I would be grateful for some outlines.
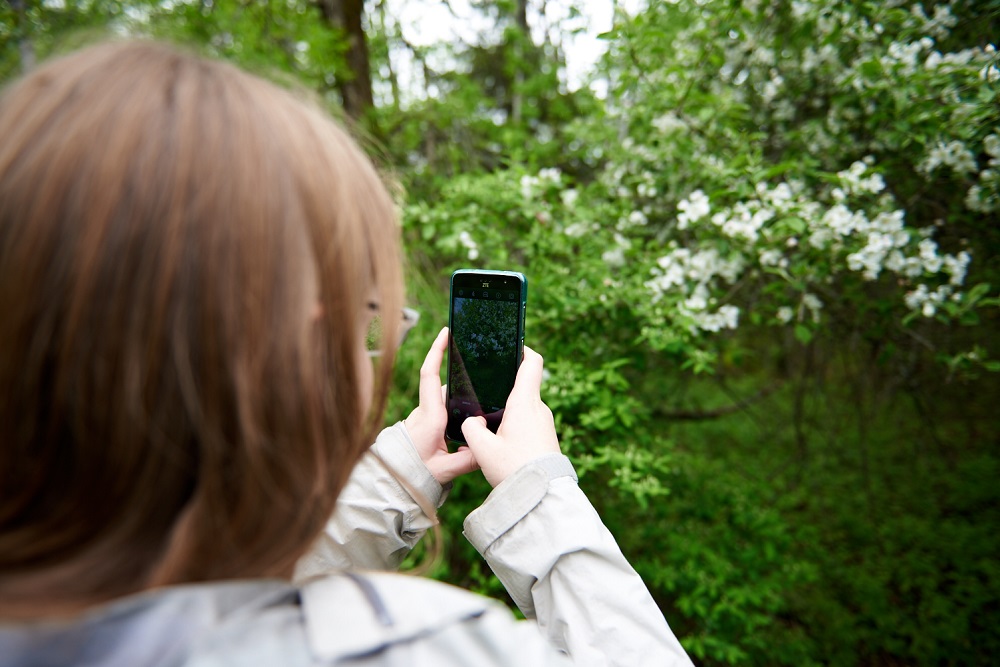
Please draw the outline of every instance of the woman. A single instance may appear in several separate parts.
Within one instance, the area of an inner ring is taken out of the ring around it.
[[[50,63],[5,89],[0,108],[0,665],[328,664],[690,664],[646,590],[579,489],[570,463],[560,453],[550,412],[539,398],[542,358],[527,349],[501,429],[495,436],[477,419],[464,425],[470,448],[449,454],[443,439],[445,416],[438,375],[448,332],[439,334],[421,370],[420,405],[405,422],[385,430],[368,450],[384,405],[403,295],[394,205],[363,153],[317,107],[237,69],[150,42],[99,45]],[[449,481],[479,467],[496,490],[466,521],[466,531],[531,622],[518,622],[499,604],[432,581],[362,570],[392,569],[430,525]],[[383,324],[382,359],[373,367],[366,348],[369,326],[376,316]]]

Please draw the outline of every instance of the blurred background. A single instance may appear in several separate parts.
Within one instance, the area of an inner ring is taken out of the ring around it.
[[[9,80],[46,58],[113,35],[147,35],[179,42],[289,85],[313,90],[354,132],[391,181],[398,200],[408,258],[409,301],[423,316],[401,352],[387,421],[403,418],[416,403],[418,363],[447,317],[448,276],[459,267],[518,270],[528,275],[527,341],[547,359],[543,396],[554,411],[564,451],[575,461],[585,488],[696,663],[708,665],[986,665],[1000,656],[1000,341],[997,337],[1000,233],[1000,1],[634,0],[10,0],[0,5],[0,79]],[[445,553],[432,575],[503,598],[503,590],[461,535],[461,520],[490,490],[484,480],[459,479],[443,510]]]

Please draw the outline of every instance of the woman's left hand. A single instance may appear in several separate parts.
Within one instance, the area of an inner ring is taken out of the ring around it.
[[[404,421],[404,425],[421,459],[438,482],[444,485],[461,475],[475,470],[479,467],[471,451],[467,446],[462,446],[455,452],[449,452],[444,436],[447,422],[447,412],[444,399],[446,387],[440,384],[440,370],[448,340],[448,330],[445,326],[438,335],[427,354],[420,370],[419,404]]]

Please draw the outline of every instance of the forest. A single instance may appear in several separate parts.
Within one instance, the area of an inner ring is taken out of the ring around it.
[[[579,82],[570,79],[567,59],[589,3],[579,0],[422,0],[424,7],[442,7],[462,26],[453,38],[417,41],[402,18],[409,0],[12,0],[0,5],[0,81],[10,80],[47,58],[111,37],[136,36],[170,40],[313,95],[350,129],[379,166],[397,198],[406,253],[408,301],[422,316],[397,358],[387,423],[401,419],[417,404],[418,365],[448,316],[448,277],[457,267],[521,271],[529,278],[526,342],[545,357],[544,399],[553,410],[563,450],[576,465],[582,485],[697,665],[987,665],[1000,655],[1000,108],[1000,0],[608,0],[614,23],[600,37],[603,52]],[[481,475],[459,478],[441,511],[443,556],[431,565],[431,576],[506,600],[503,589],[461,534],[462,520],[490,491]]]

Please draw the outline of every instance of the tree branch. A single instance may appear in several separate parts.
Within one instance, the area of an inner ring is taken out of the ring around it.
[[[706,410],[672,410],[660,408],[653,411],[655,416],[680,421],[697,421],[715,419],[735,413],[745,409],[754,404],[763,400],[783,387],[786,382],[782,380],[762,389],[750,396],[728,405]]]

